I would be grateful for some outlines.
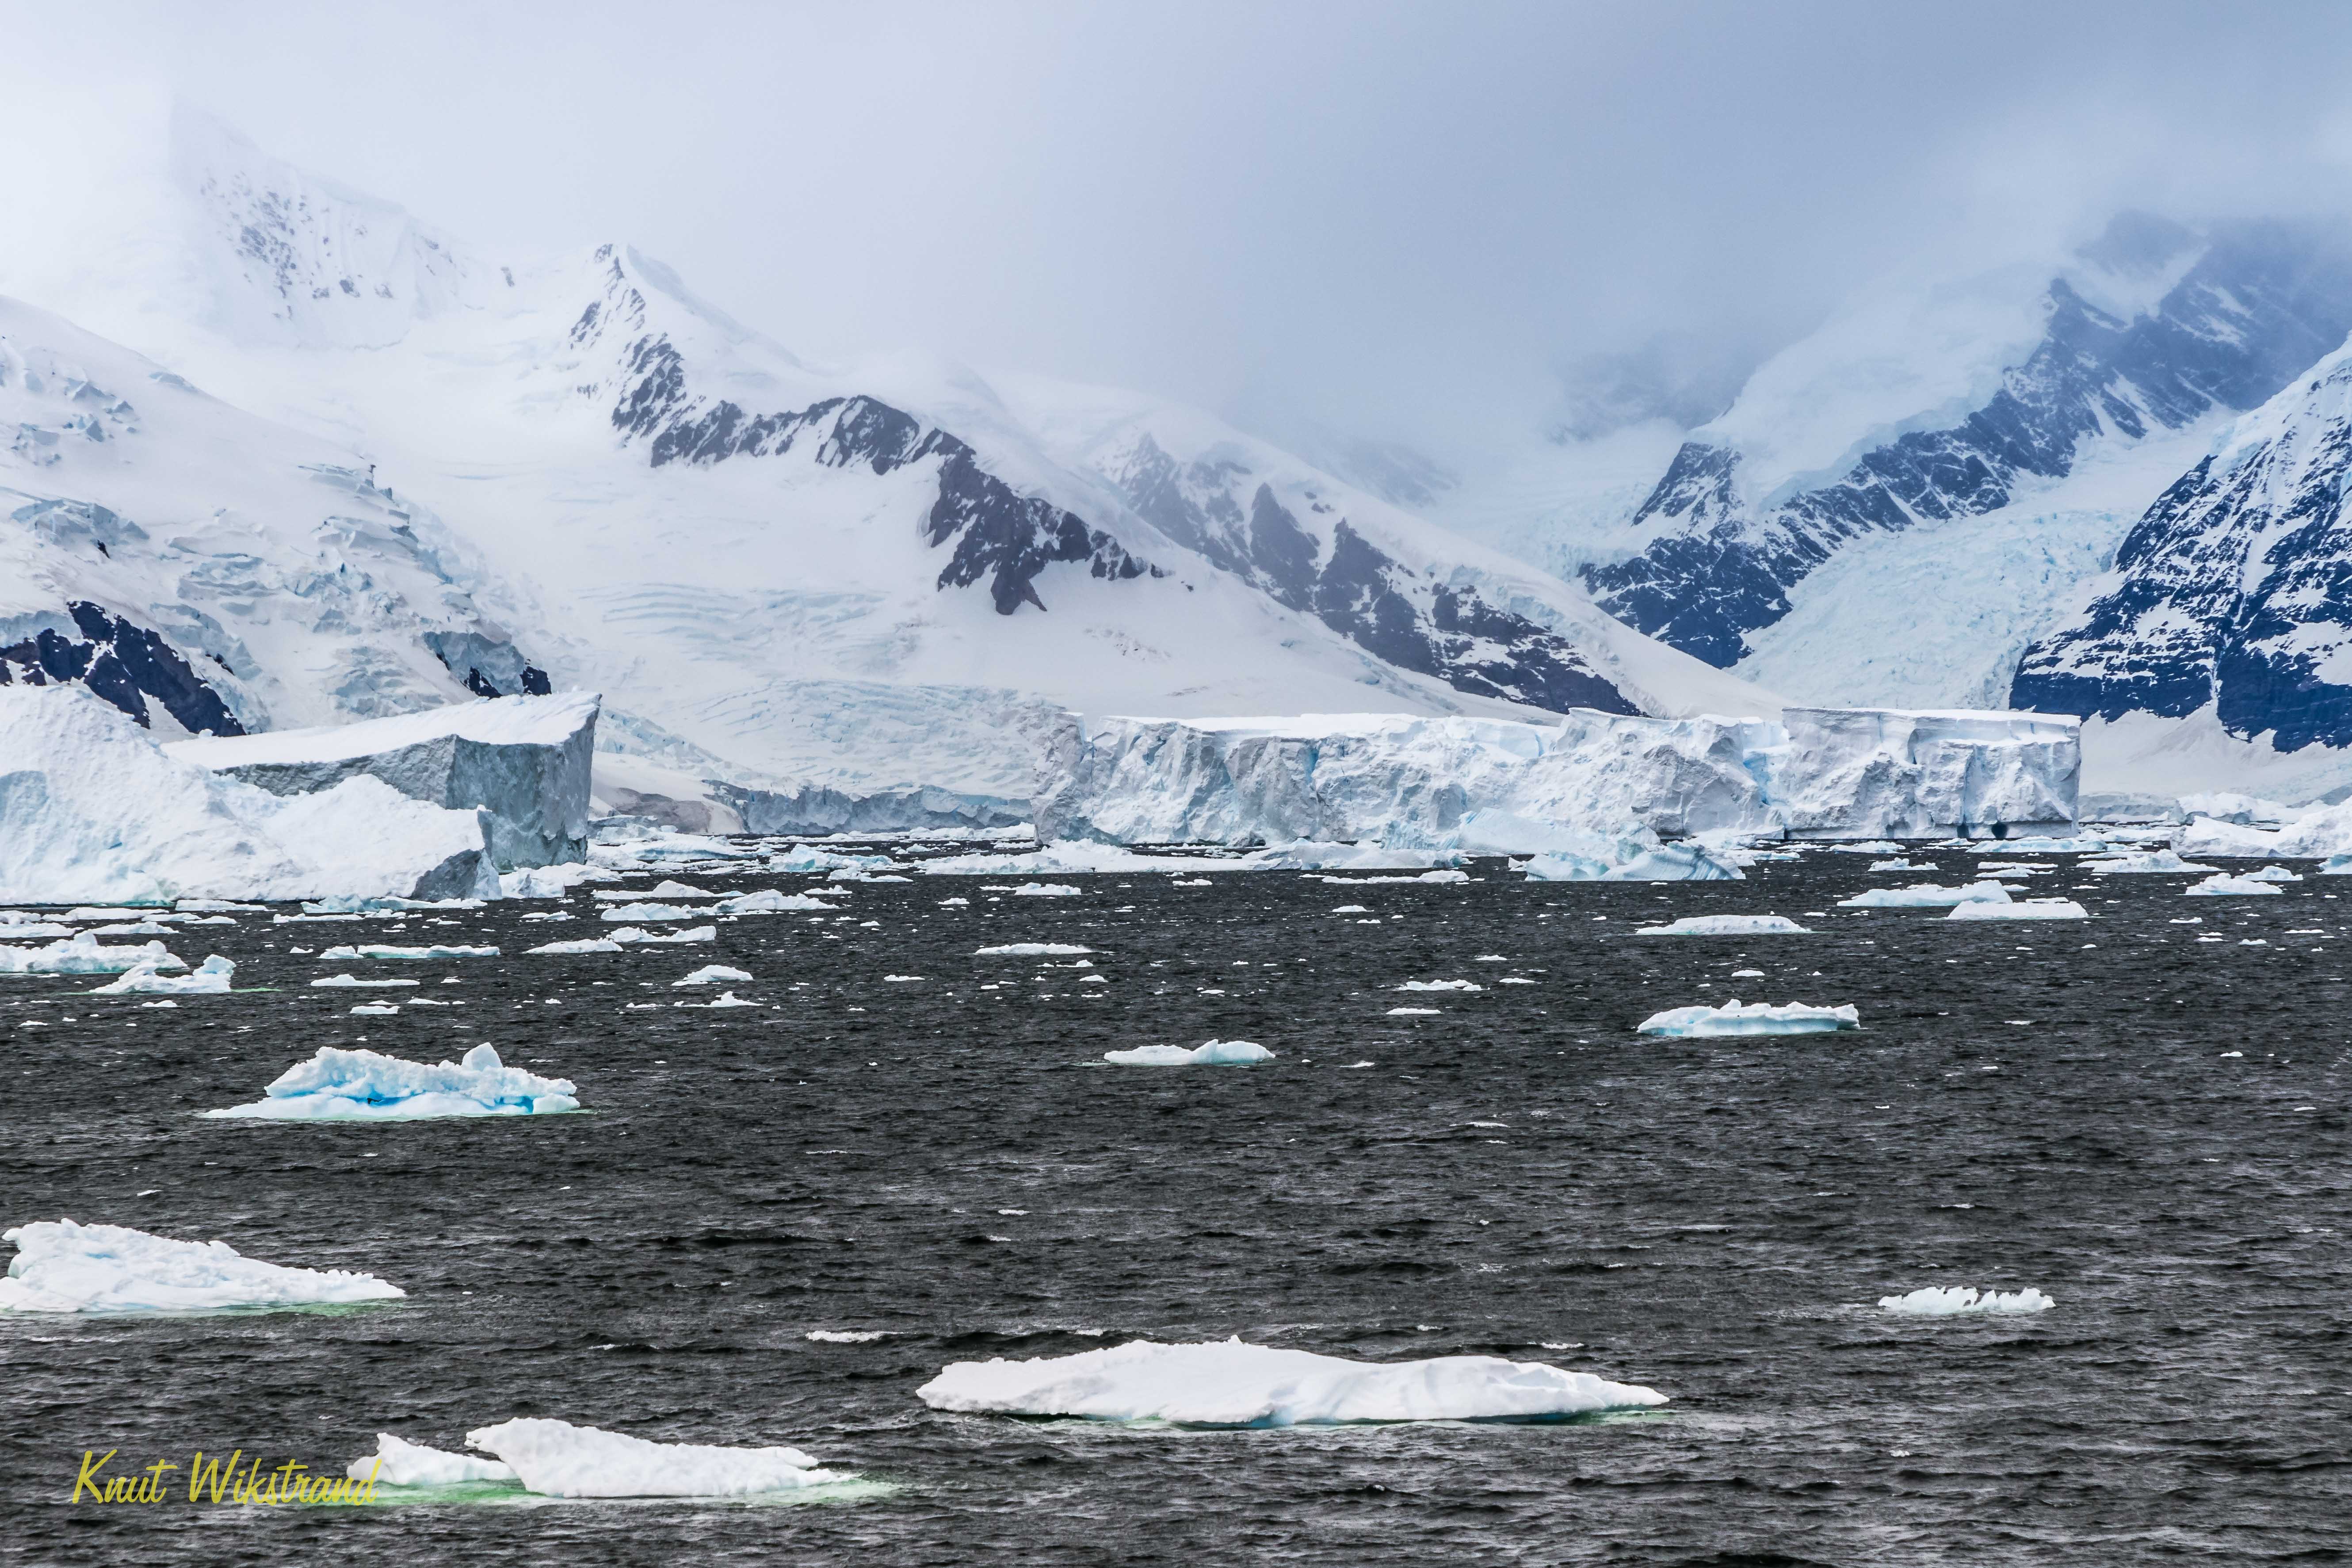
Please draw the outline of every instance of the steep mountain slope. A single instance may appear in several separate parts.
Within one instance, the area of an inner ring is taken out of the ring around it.
[[[2352,252],[2333,237],[2252,224],[2200,238],[2168,223],[2124,218],[2032,297],[2020,294],[2014,271],[1913,301],[1904,312],[1865,309],[1760,369],[1728,415],[1692,435],[1628,525],[1642,548],[1629,559],[1587,565],[1581,575],[1611,613],[1717,666],[1735,666],[1759,646],[1751,635],[1791,614],[1794,585],[1861,541],[1931,523],[1980,516],[2032,501],[2102,446],[2126,446],[2260,403],[2352,331]]]
[[[2019,705],[2114,721],[2135,713],[2182,720],[2208,710],[2229,735],[2268,738],[2275,751],[2352,746],[2352,524],[2344,498],[2352,472],[2352,347],[2339,349],[2232,429],[2224,445],[2179,477],[2129,531],[2094,603],[2062,631],[2027,650],[2011,691]]]

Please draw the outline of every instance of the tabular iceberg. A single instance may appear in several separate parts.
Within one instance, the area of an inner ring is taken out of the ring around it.
[[[953,1363],[917,1392],[928,1405],[942,1410],[1116,1420],[1157,1420],[1201,1426],[1275,1427],[1311,1424],[1451,1420],[1539,1420],[1664,1405],[1667,1398],[1652,1389],[1606,1381],[1591,1374],[1486,1356],[1452,1356],[1382,1364],[1246,1343],[1236,1338],[1221,1342],[1171,1344],[1144,1341],[1060,1357]]]
[[[321,1047],[310,1060],[295,1065],[267,1087],[263,1100],[203,1113],[215,1119],[309,1120],[411,1120],[466,1116],[549,1114],[578,1110],[577,1090],[572,1081],[543,1078],[503,1065],[496,1050],[486,1043],[468,1050],[458,1063],[423,1064],[362,1049]]]
[[[467,1432],[467,1446],[489,1452],[511,1468],[530,1492],[560,1497],[736,1496],[799,1489],[853,1479],[847,1475],[823,1469],[819,1461],[800,1450],[783,1447],[738,1447],[656,1442],[549,1418],[518,1418]]]
[[[1858,1011],[1852,1004],[1824,1008],[1795,1003],[1778,1006],[1767,1004],[1743,1005],[1735,998],[1720,1006],[1696,1005],[1658,1012],[1636,1026],[1639,1033],[1680,1037],[1706,1037],[1798,1034],[1858,1028]]]
[[[1213,1039],[1199,1047],[1189,1048],[1178,1046],[1158,1045],[1104,1053],[1104,1059],[1113,1064],[1140,1066],[1231,1065],[1252,1065],[1275,1059],[1272,1051],[1248,1041],[1221,1041]]]
[[[19,1249],[0,1286],[0,1310],[67,1313],[171,1312],[356,1303],[401,1298],[406,1292],[370,1274],[275,1265],[247,1258],[221,1241],[197,1242],[162,1237],[123,1226],[79,1224],[65,1219],[18,1226],[0,1235]]]
[[[1070,716],[1050,744],[1034,810],[1040,838],[1147,842],[1278,843],[1294,837],[1471,847],[1486,853],[1547,853],[1561,833],[1618,834],[1633,826],[1675,837],[1718,830],[1834,839],[2005,835],[2015,826],[2073,828],[2077,805],[2079,721],[2070,717],[2024,713],[1788,709],[1780,720],[1706,718],[1664,720],[1574,710],[1551,722],[1356,714],[1183,721]]]
[[[499,896],[479,816],[413,801],[373,778],[353,778],[317,795],[284,798],[170,755],[128,716],[75,687],[0,687],[0,900],[28,902],[122,901],[163,904],[182,897],[276,900],[348,895]]]
[[[318,793],[358,775],[374,777],[410,798],[445,808],[486,810],[490,856],[502,871],[584,858],[592,761],[600,698],[591,693],[497,698],[337,727],[191,739],[166,747],[171,754],[282,796]]]

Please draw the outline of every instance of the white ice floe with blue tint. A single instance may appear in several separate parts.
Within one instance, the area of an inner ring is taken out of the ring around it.
[[[266,1089],[263,1100],[202,1113],[208,1118],[279,1120],[413,1120],[454,1117],[551,1114],[578,1110],[577,1088],[569,1080],[544,1078],[503,1065],[495,1048],[486,1043],[471,1049],[457,1063],[423,1064],[363,1049],[320,1047],[312,1058],[289,1068]]]
[[[2020,900],[2005,903],[1972,902],[1959,905],[1950,910],[1948,920],[1962,921],[2072,921],[2090,919],[2087,910],[2078,902],[2058,899]]]
[[[1780,1005],[1763,1004],[1744,1005],[1735,998],[1719,1006],[1696,1005],[1667,1010],[1652,1015],[1636,1026],[1639,1033],[1675,1037],[1705,1037],[1782,1035],[1829,1032],[1859,1027],[1858,1010],[1851,1005],[1824,1007],[1794,1003]]]
[[[0,1235],[18,1249],[0,1287],[0,1311],[54,1313],[160,1313],[349,1304],[402,1298],[405,1291],[370,1274],[276,1265],[245,1258],[223,1242],[180,1241],[112,1225],[81,1225],[63,1219],[20,1226]]]
[[[625,950],[625,943],[611,938],[578,939],[553,942],[525,950],[526,955],[579,955],[618,952]],[[715,928],[711,933],[715,940]]]
[[[545,1496],[572,1498],[681,1497],[733,1497],[800,1490],[854,1479],[847,1474],[827,1470],[807,1453],[787,1447],[737,1447],[655,1441],[550,1418],[518,1418],[467,1432],[467,1446],[488,1452],[513,1469],[526,1490]]]
[[[2240,874],[2240,880],[2284,884],[2299,883],[2304,880],[2303,876],[2282,867],[2272,865],[2253,871]]]
[[[1522,868],[1528,879],[1537,881],[1661,881],[1743,879],[1744,874],[1729,857],[1694,842],[1658,845],[1609,858],[1580,853],[1554,851],[1535,855]]]
[[[2219,872],[2184,889],[2187,896],[2221,897],[2239,896],[2281,896],[2281,889],[2269,880]]]
[[[1479,992],[1486,988],[1479,984],[1465,979],[1442,979],[1430,981],[1408,981],[1401,984],[1394,989],[1410,992]]]
[[[1030,882],[1013,888],[1012,891],[1014,896],[1034,897],[1076,897],[1081,895],[1083,889],[1069,884]]]
[[[1978,846],[1978,853],[2006,854],[2094,854],[2105,852],[2111,847],[2109,840],[2102,837],[2079,836],[2067,837],[2031,837],[1996,841]]]
[[[2168,848],[2153,851],[2131,851],[2079,862],[2077,868],[2100,874],[2189,874],[2216,872],[2217,867],[2185,860],[2174,850]]]
[[[1487,1356],[1451,1356],[1381,1363],[1245,1343],[1237,1338],[1219,1342],[1171,1344],[1144,1341],[1065,1356],[951,1363],[916,1392],[931,1407],[948,1411],[1241,1427],[1454,1420],[1545,1420],[1664,1405],[1667,1397],[1650,1388],[1611,1382],[1592,1374]]]
[[[1998,881],[1986,880],[1958,887],[1948,887],[1932,883],[1915,885],[1899,889],[1874,889],[1838,902],[1841,908],[1874,909],[1948,908],[1969,902],[2006,903],[2012,898],[2009,889]]]
[[[1683,917],[1663,925],[1638,927],[1635,935],[1706,936],[1782,934],[1811,934],[1811,931],[1786,917],[1771,914],[1735,914]]]
[[[374,979],[363,979],[348,973],[312,979],[309,984],[312,988],[353,988],[383,989],[417,987],[421,983],[414,978],[395,977]]]
[[[161,973],[152,963],[143,963],[125,973],[109,984],[93,988],[88,994],[159,994],[163,995],[226,994],[230,991],[236,963],[219,955],[212,955],[193,972],[178,975]]]
[[[1272,1051],[1252,1042],[1211,1040],[1198,1047],[1160,1045],[1107,1052],[1103,1059],[1118,1066],[1253,1065],[1275,1059]]]
[[[1024,942],[983,947],[975,951],[974,956],[1059,956],[1091,954],[1095,950],[1082,945],[1050,943]]]
[[[728,915],[761,914],[812,911],[838,912],[844,889],[829,889],[825,898],[805,893],[787,894],[770,889],[721,900],[702,912]]]
[[[185,969],[185,963],[170,952],[160,940],[139,944],[102,945],[93,935],[85,932],[37,948],[27,949],[0,944],[0,974],[85,974],[125,973],[145,965],[157,970]]]
[[[1971,1287],[1927,1287],[1897,1296],[1881,1297],[1879,1308],[1894,1315],[1917,1317],[1946,1317],[1969,1315],[2023,1315],[2046,1311],[2055,1305],[2053,1299],[2031,1287],[2013,1292],[1980,1291]]]
[[[632,902],[604,908],[598,913],[604,921],[679,921],[707,918],[712,911],[708,908],[651,902]]]

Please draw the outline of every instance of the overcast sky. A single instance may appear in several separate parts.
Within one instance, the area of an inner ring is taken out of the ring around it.
[[[1923,258],[1950,267],[2043,250],[2127,203],[2174,212],[2352,210],[2352,6],[2281,5],[1703,5],[1255,3],[725,5],[409,0],[379,5],[0,4],[12,62],[67,80],[162,80],[289,159],[394,201],[485,249],[524,255],[619,237],[673,264],[701,294],[805,353],[836,359],[870,347],[919,346],[998,366],[1139,386],[1222,409],[1274,404],[1354,428],[1422,431],[1435,447],[1543,420],[1559,363],[1668,334],[1744,356],[1797,336],[1866,279]]]

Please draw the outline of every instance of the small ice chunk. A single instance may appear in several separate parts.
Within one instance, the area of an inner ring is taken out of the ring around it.
[[[373,1479],[383,1485],[409,1488],[439,1487],[487,1481],[513,1481],[519,1479],[512,1468],[499,1461],[448,1452],[412,1443],[387,1433],[379,1433],[377,1452],[352,1460],[345,1474],[359,1480]]]
[[[579,1110],[576,1087],[569,1080],[544,1078],[503,1064],[494,1047],[485,1043],[467,1051],[458,1063],[423,1064],[367,1050],[321,1047],[310,1059],[290,1068],[267,1087],[263,1100],[202,1113],[213,1119],[310,1120],[415,1120],[463,1116],[551,1114]]]
[[[599,918],[607,921],[678,921],[702,918],[710,912],[709,909],[651,902],[632,902],[602,909]]]
[[[704,925],[681,929],[665,933],[656,933],[639,927],[622,927],[608,933],[608,939],[617,944],[646,944],[652,945],[704,943],[716,942],[716,925]]]
[[[731,915],[815,911],[836,912],[841,906],[835,901],[804,893],[787,894],[770,889],[723,900],[710,907],[710,912]]]
[[[757,1004],[738,997],[729,989],[709,1002],[702,1004],[683,1003],[672,1004],[677,1007],[707,1009],[756,1006]]]
[[[145,964],[157,969],[183,969],[186,963],[167,951],[160,940],[135,945],[103,946],[87,931],[40,948],[26,949],[0,945],[0,974],[70,973],[123,973]]]
[[[2010,1293],[1982,1292],[1972,1287],[1927,1287],[1904,1295],[1881,1297],[1879,1308],[1895,1315],[1931,1317],[1964,1315],[2006,1315],[2035,1313],[2050,1310],[2055,1301],[2033,1287]]]
[[[1087,954],[1096,951],[1087,946],[1067,944],[1026,942],[983,947],[975,951],[974,956],[1061,956]]]
[[[887,1332],[879,1331],[842,1331],[819,1329],[806,1331],[804,1338],[813,1342],[844,1344],[874,1342],[885,1337]]]
[[[1431,981],[1407,981],[1397,986],[1398,990],[1411,992],[1478,992],[1484,990],[1484,985],[1464,979],[1445,979]]]
[[[1082,889],[1073,885],[1054,883],[1030,882],[1013,888],[1012,892],[1016,896],[1043,897],[1067,897],[1081,896]]]
[[[1337,907],[1331,911],[1335,914],[1362,914],[1370,912],[1368,907],[1358,904],[1349,904]]]
[[[18,1226],[0,1235],[18,1247],[5,1278],[0,1279],[0,1310],[63,1313],[175,1312],[350,1303],[402,1298],[406,1292],[370,1274],[268,1264],[245,1258],[225,1243],[176,1240],[109,1224],[86,1226],[65,1219]]]
[[[719,964],[710,964],[699,968],[681,979],[672,983],[673,987],[699,985],[723,982],[747,982],[755,978],[747,972]]]
[[[319,955],[320,963],[364,960],[414,961],[499,956],[500,950],[495,946],[389,945],[332,946]]]
[[[1892,889],[1874,889],[1839,902],[1841,908],[1948,908],[1969,902],[2010,902],[2012,894],[1998,881],[1985,880],[1956,888],[1929,883]]]
[[[1448,1420],[1547,1420],[1601,1411],[1656,1406],[1668,1402],[1658,1392],[1535,1363],[1517,1363],[1489,1356],[1452,1356],[1382,1363],[1245,1343],[1236,1337],[1222,1342],[1171,1344],[1144,1341],[1059,1357],[953,1363],[917,1392],[926,1404],[941,1410],[1116,1420],[1157,1420],[1202,1426],[1272,1427],[1310,1424]]]
[[[376,979],[362,979],[347,973],[311,980],[309,984],[314,988],[396,988],[415,987],[421,984],[416,979],[402,977]]]
[[[1970,902],[1952,908],[1947,919],[1962,921],[2081,920],[2090,918],[2087,910],[2078,902],[2058,899],[2019,900],[2005,904]]]
[[[218,955],[212,955],[194,972],[176,977],[159,973],[153,963],[142,963],[109,984],[93,988],[88,994],[226,994],[230,990],[235,963]]]
[[[1104,1060],[1118,1065],[1149,1066],[1222,1065],[1252,1065],[1275,1059],[1272,1051],[1248,1041],[1222,1041],[1212,1039],[1196,1048],[1160,1045],[1107,1052]]]
[[[2171,848],[2152,851],[2122,852],[2111,857],[2082,860],[2077,868],[2099,874],[2191,874],[2215,871],[2216,868],[2186,860]]]
[[[732,1496],[795,1490],[849,1479],[820,1468],[818,1461],[798,1449],[782,1447],[740,1447],[661,1443],[553,1419],[519,1418],[468,1432],[467,1446],[491,1453],[514,1468],[526,1489],[540,1495],[567,1497]]]
[[[621,942],[607,939],[581,939],[551,942],[526,950],[526,955],[575,955],[593,953],[617,952],[624,950]]]
[[[1404,1005],[1387,1008],[1386,1016],[1439,1016],[1443,1011],[1437,1008]]]
[[[886,974],[883,978],[886,983],[896,984],[921,982],[925,977],[918,975],[899,974]]]
[[[2249,877],[2232,876],[2225,873],[2218,873],[2184,889],[2187,896],[2280,896],[2282,890],[2271,881]]]
[[[2249,881],[2289,884],[2301,882],[2305,878],[2283,867],[2270,865],[2254,871],[2240,874],[2241,879]]]
[[[1851,1005],[1822,1008],[1796,1003],[1777,1006],[1762,1003],[1744,1005],[1735,998],[1721,1006],[1687,1006],[1653,1014],[1636,1027],[1639,1033],[1668,1036],[1706,1037],[1828,1032],[1859,1027],[1858,1010]]]
[[[1811,934],[1809,930],[1782,916],[1769,915],[1719,915],[1683,917],[1664,925],[1636,928],[1636,935],[1696,935]]]

